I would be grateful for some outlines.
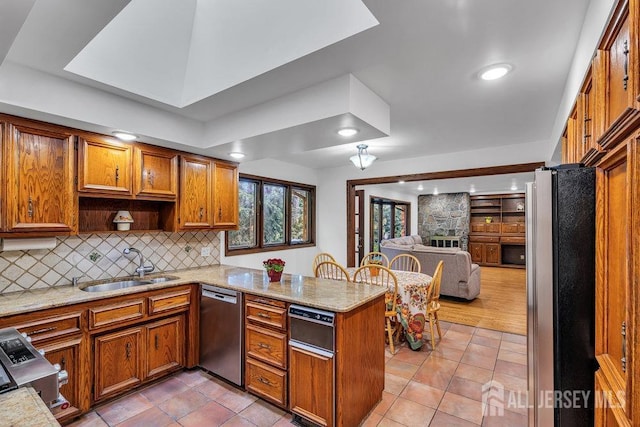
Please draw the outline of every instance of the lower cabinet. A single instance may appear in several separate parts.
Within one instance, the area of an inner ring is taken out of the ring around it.
[[[334,398],[334,360],[332,356],[326,356],[291,345],[289,346],[290,386],[290,410],[322,426],[334,426],[334,409],[335,405]]]
[[[143,362],[142,357],[145,353],[143,349],[143,327],[136,327],[95,337],[95,361],[94,366],[95,380],[94,399],[97,401],[121,391],[128,389],[142,382],[143,378]]]
[[[245,379],[247,391],[257,395],[281,407],[286,408],[287,400],[287,372],[250,358],[246,358],[246,366]]]
[[[184,352],[184,316],[180,315],[115,332],[95,337],[94,388],[94,400],[97,401],[133,387],[147,380],[176,369],[184,365],[185,361]]]
[[[500,243],[492,243],[470,242],[469,245],[469,251],[471,255],[473,263],[491,265],[500,265]]]
[[[80,365],[82,338],[83,337],[79,336],[74,338],[53,342],[42,346],[38,349],[45,351],[45,357],[51,364],[59,364],[62,370],[66,370],[68,374],[68,383],[60,387],[60,392],[69,403],[69,407],[65,409],[55,408],[52,410],[57,420],[67,419],[80,413],[79,384],[81,370]]]

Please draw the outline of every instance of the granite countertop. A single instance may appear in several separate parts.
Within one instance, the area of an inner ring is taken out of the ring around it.
[[[385,288],[375,286],[308,277],[300,275],[283,274],[281,282],[270,283],[263,270],[224,265],[218,265],[199,268],[167,272],[145,276],[150,278],[168,275],[177,277],[177,279],[155,284],[143,285],[118,290],[99,292],[87,292],[80,289],[86,286],[106,282],[107,280],[84,282],[77,287],[67,286],[0,294],[0,315],[5,316],[103,299],[116,296],[132,294],[145,291],[168,288],[183,284],[203,283],[317,308],[335,312],[347,312],[384,294]]]
[[[0,407],[2,407],[2,419],[0,422],[3,426],[55,427],[61,426],[34,389],[30,387],[23,387],[0,395]]]

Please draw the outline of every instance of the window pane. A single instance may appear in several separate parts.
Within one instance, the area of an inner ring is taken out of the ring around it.
[[[402,237],[406,235],[406,206],[402,205],[395,205],[395,220],[394,224],[395,228],[394,233],[394,237]]]
[[[291,205],[291,243],[302,243],[310,241],[310,224],[309,217],[311,200],[309,191],[292,188]]]
[[[371,209],[372,207],[372,233],[370,246],[372,251],[379,251],[379,246],[380,226],[381,217],[380,210],[380,204],[372,204]]]
[[[257,246],[257,232],[256,225],[257,221],[258,193],[258,183],[250,181],[246,181],[240,180],[239,185],[239,226],[238,230],[229,231],[229,248],[245,248]]]
[[[280,185],[264,184],[263,191],[263,244],[267,245],[280,244],[285,244],[285,187]]]
[[[382,239],[385,240],[391,238],[391,204],[384,204],[382,207],[382,228],[383,226],[382,235]]]

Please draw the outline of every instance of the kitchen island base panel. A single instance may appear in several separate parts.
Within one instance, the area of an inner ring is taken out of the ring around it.
[[[381,400],[384,387],[385,363],[385,345],[384,324],[385,298],[384,294],[379,297],[347,313],[337,313],[336,322],[336,426],[355,426],[360,424],[370,413]]]

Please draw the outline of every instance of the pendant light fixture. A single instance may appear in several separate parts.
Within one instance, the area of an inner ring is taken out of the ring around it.
[[[368,149],[368,145],[364,144],[360,144],[357,146],[358,152],[356,155],[350,157],[351,162],[357,167],[363,170],[368,167],[376,160],[375,156],[368,154],[367,147]]]

